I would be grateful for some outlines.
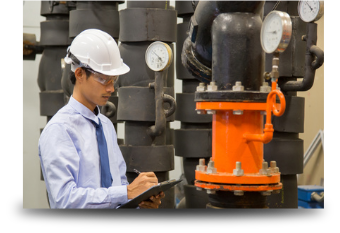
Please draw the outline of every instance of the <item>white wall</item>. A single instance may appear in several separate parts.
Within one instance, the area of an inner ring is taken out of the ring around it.
[[[35,61],[23,61],[23,134],[23,208],[49,208],[47,200],[45,182],[40,180],[40,163],[38,155],[38,142],[40,134],[40,129],[45,126],[47,121],[46,117],[40,116],[40,109],[39,94],[40,90],[37,83],[38,72],[41,55],[37,55]],[[40,22],[47,19],[44,17],[40,16],[40,11],[41,1],[24,1],[23,6],[23,33],[36,34],[36,40],[40,42]],[[182,172],[181,165],[181,159],[175,155],[175,169],[169,173],[170,179],[179,178]],[[117,134],[119,138],[124,138],[124,124],[118,124]],[[175,84],[175,88],[176,92],[182,92],[182,81],[176,79]],[[180,122],[177,121],[170,123],[171,128],[176,129],[180,129]],[[126,3],[119,5],[119,10],[126,8]],[[170,5],[174,6],[174,1],[170,1]]]

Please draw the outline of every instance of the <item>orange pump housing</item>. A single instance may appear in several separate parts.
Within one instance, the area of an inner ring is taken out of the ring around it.
[[[238,102],[196,102],[196,110],[214,110],[217,112],[213,115],[212,132],[212,154],[211,161],[213,161],[217,172],[210,172],[199,170],[195,171],[196,178],[195,185],[202,188],[220,190],[225,190],[264,191],[281,189],[282,185],[280,182],[280,173],[273,167],[263,168],[263,144],[268,142],[272,139],[274,130],[271,121],[271,113],[279,117],[284,113],[286,104],[284,96],[281,91],[276,89],[276,82],[272,82],[272,90],[268,95],[266,103]],[[241,162],[243,171],[243,175],[238,175],[233,172],[236,167],[236,162]],[[267,114],[265,127],[263,127],[263,113]],[[276,96],[279,97],[280,103],[276,103]],[[242,112],[242,114],[234,114],[234,111]]]
[[[244,173],[257,173],[262,168],[263,156],[263,142],[248,141],[242,136],[246,133],[250,133],[261,134],[263,131],[263,116],[260,111],[250,110],[245,110],[242,115],[234,115],[232,110],[227,110],[225,111],[219,111],[213,116],[212,133],[213,131],[212,140],[212,159],[215,163],[218,172],[233,173],[233,170],[237,161],[241,162]]]

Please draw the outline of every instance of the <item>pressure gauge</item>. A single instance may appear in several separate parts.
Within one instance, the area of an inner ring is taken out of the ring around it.
[[[279,11],[273,11],[268,14],[263,22],[261,30],[261,43],[263,50],[267,53],[280,52],[280,53],[284,52],[290,41],[291,37],[292,29],[292,25],[290,17],[287,13]]]
[[[150,44],[146,51],[145,56],[146,63],[151,70],[156,71],[162,71],[168,68],[171,64],[173,55],[172,56],[172,51],[169,45],[165,43],[158,41],[155,42],[151,44]]]
[[[298,12],[301,19],[305,22],[310,22],[319,20],[323,15],[324,13],[324,2],[322,1],[299,1],[298,6]]]

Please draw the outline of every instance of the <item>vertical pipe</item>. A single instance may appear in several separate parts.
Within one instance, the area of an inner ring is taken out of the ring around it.
[[[212,27],[212,81],[215,81],[219,90],[231,90],[236,81],[241,81],[245,90],[259,90],[262,83],[262,77],[264,69],[264,53],[262,50],[260,40],[260,34],[262,22],[259,14],[245,13],[224,13],[217,16],[213,22]]]
[[[263,157],[263,142],[247,142],[243,137],[244,133],[253,133],[255,134],[263,132],[263,117],[259,111],[244,111],[242,115],[234,115],[232,110],[227,111],[217,111],[213,118],[212,133],[212,159],[215,163],[215,167],[217,168],[217,172],[222,172],[233,173],[233,169],[235,169],[237,161],[241,162],[244,173],[258,173],[262,167]]]

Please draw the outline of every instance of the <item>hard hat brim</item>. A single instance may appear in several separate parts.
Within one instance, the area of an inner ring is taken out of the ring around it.
[[[117,69],[113,69],[108,71],[97,71],[105,75],[113,76],[126,74],[127,73],[131,70],[130,69],[124,62],[121,67]]]

